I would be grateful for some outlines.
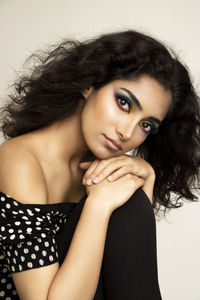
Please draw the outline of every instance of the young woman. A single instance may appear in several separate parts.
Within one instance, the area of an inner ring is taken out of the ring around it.
[[[2,129],[7,141],[0,146],[0,203],[1,207],[0,256],[2,269],[1,276],[0,298],[7,299],[39,300],[47,299],[72,300],[107,299],[111,300],[126,299],[161,299],[157,277],[155,222],[152,207],[179,207],[178,201],[171,203],[170,196],[172,191],[178,198],[196,199],[192,190],[198,177],[200,140],[199,133],[200,119],[199,104],[186,68],[161,43],[150,37],[134,31],[125,31],[116,33],[107,34],[85,42],[66,41],[59,45],[45,57],[40,57],[40,63],[28,77],[23,77],[16,85],[15,93],[10,96],[11,102],[3,108]],[[133,156],[124,154],[134,149]]]

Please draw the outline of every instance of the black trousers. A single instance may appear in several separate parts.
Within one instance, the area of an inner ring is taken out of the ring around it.
[[[156,231],[154,214],[149,200],[143,190],[139,188],[124,205],[115,210],[111,216],[107,232],[104,254],[99,281],[94,300],[161,300],[161,297],[158,283],[157,268],[156,243]],[[77,205],[73,210],[66,225],[59,234],[57,241],[60,265],[62,264],[67,252],[83,207],[86,197],[86,195]]]

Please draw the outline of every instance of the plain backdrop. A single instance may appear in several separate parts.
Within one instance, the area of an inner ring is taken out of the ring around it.
[[[141,0],[137,1],[131,0],[78,0],[0,0],[0,106],[4,103],[8,87],[16,77],[16,72],[20,72],[24,61],[35,50],[44,48],[48,45],[56,42],[65,37],[84,39],[105,32],[132,28],[153,35],[166,43],[176,51],[189,68],[197,91],[199,91],[200,75],[200,0]],[[157,234],[158,256],[159,279],[163,300],[200,300],[200,203],[185,203],[182,208],[170,211],[165,218],[159,217],[157,221]]]

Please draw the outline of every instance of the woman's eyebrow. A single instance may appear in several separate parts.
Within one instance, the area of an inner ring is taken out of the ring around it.
[[[159,126],[161,123],[162,123],[160,119],[150,116],[149,118],[148,116],[148,120],[150,120],[150,121],[158,123]]]
[[[130,97],[134,103],[138,108],[138,109],[142,111],[143,109],[143,108],[136,96],[129,90],[125,88],[123,88],[121,87],[120,89],[124,90]],[[158,123],[159,126],[161,124],[161,120],[152,116],[147,119],[150,120],[154,122]]]

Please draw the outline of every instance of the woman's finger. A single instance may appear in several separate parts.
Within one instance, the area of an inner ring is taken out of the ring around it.
[[[117,159],[119,160],[112,161],[109,163],[105,165],[100,163],[90,176],[92,182],[97,183],[98,183],[103,180],[109,176],[113,174],[113,172],[114,172],[123,167],[123,168],[127,169],[126,173],[130,173],[130,169],[127,164],[124,167],[124,161],[120,160],[122,159]]]
[[[131,174],[135,175],[130,171],[132,171],[131,166],[125,166],[123,167],[122,167],[116,171],[112,173],[112,174],[107,177],[107,178],[109,181],[113,181],[127,174]]]
[[[127,155],[123,155],[121,156],[115,157],[103,160],[99,160],[92,163],[85,174],[83,179],[83,183],[89,185],[93,183],[98,183],[107,178],[109,181],[113,181],[122,176],[127,174],[131,174],[139,176],[139,177],[144,179],[148,178],[150,171],[149,173],[149,168],[147,163],[142,159],[138,157],[134,157]],[[87,167],[85,164],[83,167]]]
[[[83,162],[79,164],[79,167],[84,170],[86,170],[91,166],[92,162]]]
[[[106,160],[101,160],[103,161],[99,161],[99,163],[93,168],[89,170],[91,172],[87,172],[84,176],[84,181],[87,183],[85,184],[89,184],[89,185],[93,183],[93,179],[96,178],[97,174],[99,174],[99,172],[101,172],[108,163]]]
[[[89,178],[92,173],[98,165],[100,161],[98,160],[96,160],[92,162],[86,172],[83,177],[83,179],[82,183],[85,184],[92,184],[92,180]]]
[[[84,182],[86,182],[88,184],[92,184],[91,180],[95,178],[97,174],[99,174],[105,167],[107,165],[114,159],[112,158],[108,158],[110,159],[102,160],[98,160],[98,164],[95,164],[95,167],[94,165],[90,166],[89,170],[84,174]]]

